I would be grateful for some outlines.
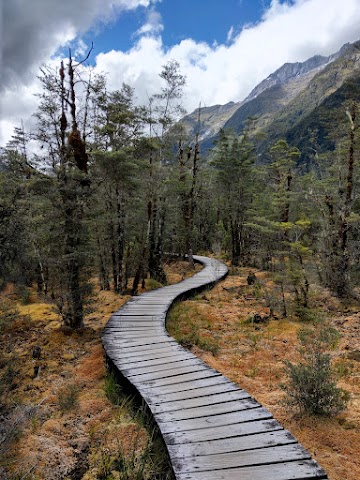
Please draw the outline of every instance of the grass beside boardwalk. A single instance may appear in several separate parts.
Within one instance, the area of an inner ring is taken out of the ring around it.
[[[25,300],[23,294],[10,285],[0,297],[0,478],[8,480],[56,480],[60,479],[83,480],[115,480],[120,479],[139,480],[172,478],[166,451],[155,431],[147,426],[142,415],[126,392],[120,389],[106,371],[103,347],[101,343],[101,332],[112,313],[130,298],[126,295],[120,296],[110,292],[97,292],[92,309],[85,319],[85,328],[79,332],[72,332],[62,328],[60,320],[53,307],[31,289],[27,290]],[[185,262],[167,265],[168,280],[173,283],[192,274]],[[33,358],[33,351],[40,346],[39,358]],[[154,287],[149,283],[146,288]]]
[[[247,285],[247,276],[254,269],[232,268],[229,276],[210,291],[201,293],[194,298],[178,304],[172,309],[168,317],[168,328],[171,335],[210,365],[244,388],[269,410],[283,425],[293,433],[327,472],[331,480],[358,480],[360,476],[360,397],[360,314],[358,305],[343,304],[329,294],[327,290],[311,285],[310,308],[305,313],[296,309],[291,293],[287,292],[288,318],[281,318],[282,306],[281,296],[270,274],[256,271],[257,285]],[[286,381],[284,359],[295,363],[300,361],[298,331],[304,328],[312,328],[320,323],[325,328],[336,328],[340,337],[329,352],[333,369],[340,387],[349,392],[350,400],[347,409],[337,416],[328,418],[305,415],[284,403],[284,392],[279,386]],[[277,319],[270,317],[270,304]],[[260,318],[265,321],[256,322]]]

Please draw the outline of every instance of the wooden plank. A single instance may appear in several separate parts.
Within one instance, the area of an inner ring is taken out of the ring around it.
[[[231,392],[224,392],[216,394],[212,394],[207,396],[203,396],[194,398],[163,403],[152,403],[151,408],[154,413],[161,413],[175,411],[175,410],[199,407],[204,406],[211,406],[217,404],[231,401],[242,400],[247,398],[251,398],[249,394],[243,390],[239,389]],[[151,400],[154,402],[154,399]]]
[[[174,341],[173,337],[168,336],[164,335],[157,335],[143,338],[139,336],[134,337],[129,339],[127,338],[123,338],[121,334],[116,333],[112,335],[112,339],[116,341],[120,346],[125,347],[133,346],[138,345],[146,345],[171,341]]]
[[[247,421],[221,426],[209,427],[200,429],[166,433],[164,435],[167,445],[178,444],[183,444],[200,442],[204,442],[210,440],[216,440],[225,439],[233,437],[245,436],[246,438],[251,435],[271,431],[283,430],[283,427],[276,420],[272,418],[270,412],[263,408],[258,408],[244,412],[249,416],[250,411],[252,416],[252,421]]]
[[[317,480],[327,479],[326,474],[318,464],[312,460],[304,460],[302,461],[294,461],[287,463],[281,463],[269,465],[218,470],[213,471],[186,473],[178,473],[176,476],[177,480],[233,480],[237,479],[242,480]]]
[[[288,445],[267,448],[263,448],[241,452],[235,452],[209,455],[194,457],[187,457],[185,461],[174,460],[173,465],[175,473],[191,472],[210,471],[233,468],[246,467],[260,465],[267,465],[269,470],[271,470],[271,464],[285,462],[290,462],[298,460],[307,460],[311,458],[309,453],[303,447],[298,444],[292,444]]]
[[[141,330],[149,328],[161,328],[160,324],[156,322],[132,322],[128,321],[123,323],[117,327],[111,327],[107,329],[104,331],[102,336],[110,334],[112,335],[113,331],[116,332],[118,328],[121,329],[136,329]]]
[[[117,357],[121,360],[124,366],[125,367],[129,365],[136,364],[151,362],[153,361],[163,363],[169,358],[173,358],[175,356],[178,358],[185,358],[186,353],[178,352],[174,349],[163,349],[155,353],[149,353],[141,355],[141,353],[134,356],[129,357],[128,355],[121,355]]]
[[[133,323],[137,322],[146,323],[151,323],[156,321],[157,320],[161,321],[162,317],[163,316],[155,315],[131,315],[125,314],[121,312],[121,313],[117,314],[113,314],[110,320],[110,325],[112,325],[111,320],[112,319],[118,325],[125,322],[130,321]]]
[[[189,374],[198,372],[207,371],[208,367],[201,363],[196,364],[192,364],[187,366],[169,369],[158,371],[151,373],[144,373],[140,375],[128,375],[128,377],[131,381],[142,382],[146,383],[155,380],[162,380],[175,379],[175,381],[181,381],[177,378],[185,374]]]
[[[172,364],[193,358],[192,354],[185,352],[169,352],[169,356],[163,356],[159,358],[151,358],[147,360],[140,356],[138,361],[127,362],[124,359],[124,368],[130,367],[130,366],[134,369],[149,366],[159,366],[164,365],[164,361],[166,358],[166,363],[170,363]]]
[[[238,411],[250,408],[250,409],[260,405],[255,400],[250,397],[244,399],[231,401],[212,405],[210,409],[207,405],[203,406],[168,412],[157,413],[156,418],[158,422],[167,423],[189,419],[195,419],[203,417],[207,419],[211,418],[211,417]]]
[[[239,390],[239,387],[226,379],[227,378],[223,377],[223,382],[218,382],[217,384],[209,386],[205,386],[188,390],[177,392],[157,395],[152,397],[152,403],[161,403],[165,406],[167,402],[169,402],[205,397],[211,395]]]
[[[221,383],[224,383],[224,379],[225,380],[229,381],[219,373],[213,375],[203,376],[200,378],[195,378],[190,381],[180,382],[176,384],[164,385],[159,390],[156,385],[156,383],[153,387],[145,388],[145,385],[142,390],[144,395],[146,395],[148,389],[156,398],[159,394],[160,391],[162,395],[167,395],[171,393],[188,392],[196,389],[202,387],[207,387]]]
[[[208,369],[203,369],[205,370],[198,371],[191,373],[187,373],[171,377],[158,379],[149,381],[142,380],[142,390],[144,392],[150,388],[157,388],[177,384],[182,384],[185,382],[192,382],[195,380],[204,379],[208,377],[220,376],[220,374],[212,371]],[[137,379],[134,377],[134,381]]]
[[[135,331],[136,333],[134,335],[134,331],[125,331],[117,332],[121,337],[121,338],[128,339],[134,339],[134,336],[140,339],[152,337],[161,332],[152,331],[148,332],[146,328],[141,330],[137,330]]]
[[[123,351],[127,350],[130,352],[139,352],[149,350],[152,348],[158,348],[162,345],[166,346],[169,345],[178,345],[176,341],[170,337],[154,342],[149,343],[145,342],[145,343],[140,341],[138,342],[134,341],[126,345],[119,345],[119,342],[111,338],[104,338],[104,342],[108,345],[118,346]]]
[[[213,427],[224,426],[228,426],[237,423],[250,421],[259,418],[259,414],[264,415],[264,409],[254,404],[254,408],[251,408],[218,415],[203,417],[195,419],[189,419],[172,422],[159,422],[160,428],[163,434],[168,433],[184,432],[187,431],[201,429],[209,429]],[[272,417],[268,411],[268,418]]]
[[[168,449],[172,458],[180,462],[182,458],[186,461],[186,457],[201,456],[237,452],[279,446],[297,443],[296,439],[286,430],[278,430],[271,432],[262,432],[257,434],[237,437],[232,437],[218,440],[214,440],[182,444],[169,445]]]
[[[164,362],[153,365],[145,365],[141,367],[134,365],[129,365],[128,367],[124,367],[128,376],[141,375],[149,374],[154,373],[171,371],[171,376],[180,369],[187,367],[197,367],[199,366],[206,367],[202,362],[195,358],[180,358],[178,357],[171,361],[168,359]]]
[[[122,308],[121,312],[123,315],[132,316],[137,316],[141,315],[148,316],[152,317],[160,315],[165,314],[167,310],[167,307],[163,305],[152,305],[150,310],[149,306],[138,304],[140,305],[127,305],[127,304]]]
[[[145,353],[143,347],[135,348],[125,351],[119,346],[115,343],[110,344],[108,340],[106,350],[119,352],[119,358],[126,360],[131,361],[132,357],[137,359],[140,356],[145,359],[148,358],[160,358],[162,354],[167,354],[167,352],[174,352],[180,346],[175,342],[173,343],[167,342],[160,344],[151,345],[147,347]]]

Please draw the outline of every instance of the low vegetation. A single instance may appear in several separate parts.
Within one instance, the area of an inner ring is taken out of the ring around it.
[[[299,308],[296,295],[291,284],[282,287],[277,274],[248,268],[232,267],[229,276],[213,289],[175,306],[170,312],[167,325],[171,334],[206,362],[246,390],[271,411],[276,418],[297,437],[327,472],[331,480],[357,480],[360,476],[360,463],[356,452],[360,450],[360,395],[359,316],[357,302],[342,302],[314,282],[310,282],[308,304],[307,308]],[[209,340],[216,342],[216,353],[201,345]],[[256,282],[248,284],[250,274],[255,274]],[[287,314],[284,317],[284,301]]]
[[[2,323],[0,340],[0,478],[8,480],[56,480],[60,479],[83,480],[148,480],[157,478],[172,479],[166,451],[156,430],[149,424],[131,397],[119,387],[113,376],[106,372],[100,332],[113,311],[130,297],[108,292],[99,292],[93,303],[93,311],[86,316],[84,329],[73,331],[62,326],[61,318],[52,305],[30,288],[30,297],[25,305],[17,289],[9,285],[0,297],[0,316]],[[169,270],[169,278],[178,281],[189,272],[186,264]]]

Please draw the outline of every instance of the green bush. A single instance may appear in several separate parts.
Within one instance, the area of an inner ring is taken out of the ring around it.
[[[286,392],[285,403],[291,407],[295,407],[302,413],[307,413],[312,415],[327,416],[335,415],[345,409],[349,400],[349,396],[347,392],[336,386],[336,381],[334,372],[331,365],[331,358],[327,350],[335,345],[339,338],[338,332],[334,329],[330,327],[323,326],[316,329],[304,329],[299,331],[300,349],[301,360],[299,364],[294,364],[289,361],[285,361],[285,371],[288,378],[288,382],[280,387]]]

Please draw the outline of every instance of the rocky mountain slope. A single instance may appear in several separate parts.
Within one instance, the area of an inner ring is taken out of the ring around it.
[[[203,155],[212,147],[220,128],[231,129],[238,133],[243,130],[249,117],[254,119],[255,133],[261,132],[266,134],[266,139],[259,144],[258,151],[260,155],[264,155],[269,144],[278,138],[283,137],[294,143],[302,149],[306,143],[309,129],[317,129],[320,133],[319,141],[327,148],[332,146],[328,139],[330,126],[329,117],[339,115],[338,110],[344,101],[348,100],[359,94],[360,60],[360,41],[353,44],[346,44],[336,53],[327,57],[317,55],[301,63],[286,63],[255,87],[248,97],[241,102],[214,106],[201,109],[200,138]],[[183,119],[182,123],[190,134],[194,135],[198,128],[198,109]],[[325,118],[325,124],[321,123]]]

